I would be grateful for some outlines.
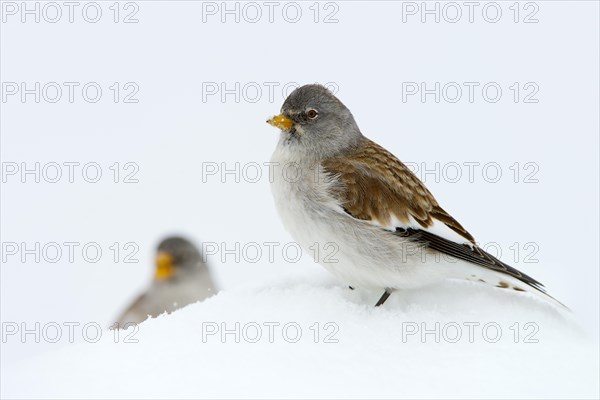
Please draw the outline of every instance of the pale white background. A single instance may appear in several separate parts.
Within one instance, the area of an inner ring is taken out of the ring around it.
[[[598,334],[598,67],[598,4],[594,2],[537,2],[539,24],[514,23],[510,3],[501,2],[503,15],[498,24],[487,23],[476,10],[474,23],[469,23],[465,14],[459,23],[421,23],[417,14],[403,24],[401,2],[338,2],[337,24],[314,23],[310,3],[300,3],[304,15],[297,24],[287,23],[277,8],[273,23],[268,22],[265,7],[261,22],[221,22],[218,14],[203,22],[201,2],[174,2],[139,2],[138,24],[112,23],[111,2],[102,2],[103,18],[96,24],[86,23],[76,11],[74,23],[20,22],[19,16],[8,16],[1,29],[1,81],[6,82],[99,82],[105,92],[97,104],[86,103],[77,90],[75,102],[20,102],[15,95],[1,104],[1,162],[98,162],[103,168],[103,178],[96,184],[86,183],[77,173],[75,183],[20,182],[20,177],[9,177],[1,192],[1,242],[99,242],[105,254],[99,263],[86,263],[77,252],[75,263],[21,262],[13,255],[1,267],[1,318],[3,322],[97,322],[106,326],[150,280],[154,247],[163,236],[179,232],[197,241],[224,243],[231,249],[236,243],[291,242],[275,213],[266,174],[256,183],[215,175],[202,182],[202,163],[267,163],[277,140],[277,132],[264,121],[278,111],[285,97],[279,85],[272,100],[262,82],[336,83],[340,99],[351,109],[363,133],[386,147],[404,161],[434,163],[498,162],[504,175],[498,183],[488,183],[477,168],[474,183],[463,177],[457,184],[427,176],[426,182],[438,201],[483,243],[497,242],[504,251],[502,258],[544,283],[552,294],[572,308],[583,328],[592,335]],[[227,290],[281,276],[322,273],[308,256],[296,264],[286,263],[279,250],[273,263],[265,255],[257,264],[212,256],[208,261],[220,288]],[[484,102],[479,89],[472,104],[465,97],[457,103],[411,100],[402,103],[402,82],[498,82],[504,91],[499,103]],[[261,84],[264,91],[258,102],[213,96],[203,103],[202,82]],[[12,342],[2,345],[2,366],[57,345]],[[114,104],[108,87],[115,82],[136,82],[140,88],[137,104]],[[140,247],[137,264],[113,263],[108,247],[113,243],[136,242]],[[109,166],[115,163],[137,162],[139,184],[113,183]],[[537,82],[537,104],[514,103],[509,88],[515,82]],[[509,165],[533,162],[539,166],[538,183],[515,183]],[[536,242],[538,263],[513,262],[509,245]]]

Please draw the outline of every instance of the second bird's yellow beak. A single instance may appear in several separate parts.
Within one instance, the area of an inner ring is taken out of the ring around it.
[[[168,253],[162,251],[157,254],[156,261],[155,280],[166,280],[170,278],[174,275],[175,270],[173,257]]]
[[[269,124],[282,130],[287,131],[291,129],[293,125],[294,124],[292,120],[288,118],[281,114],[267,120]]]

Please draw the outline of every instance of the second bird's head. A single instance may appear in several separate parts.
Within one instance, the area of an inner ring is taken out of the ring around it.
[[[158,282],[166,282],[184,278],[188,275],[197,273],[206,267],[204,262],[200,253],[194,245],[186,239],[179,237],[169,237],[161,242],[158,247],[156,255],[156,263],[154,279]]]
[[[357,145],[362,136],[349,109],[326,88],[317,84],[309,84],[298,88],[289,95],[282,106],[280,114],[268,120],[268,123],[280,129],[282,133],[280,144],[289,148],[290,151],[297,151],[320,158],[335,156]]]

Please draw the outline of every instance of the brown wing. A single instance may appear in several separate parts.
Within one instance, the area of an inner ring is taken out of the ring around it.
[[[433,196],[416,176],[392,154],[366,138],[366,144],[360,152],[345,155],[345,157],[329,159],[323,163],[324,170],[341,183],[334,188],[333,196],[337,198],[344,209],[351,217],[377,223],[383,227],[389,228],[393,217],[407,226],[397,228],[392,234],[410,239],[429,248],[468,262],[513,276],[541,291],[542,284],[499,260],[476,246],[474,238],[452,217],[441,208]],[[440,236],[426,229],[433,225],[434,221],[442,223],[462,237],[471,245],[456,242]],[[409,216],[417,221],[420,227],[409,226]]]
[[[422,228],[432,227],[434,219],[441,222],[471,243],[475,243],[474,238],[452,217],[441,208],[433,196],[411,170],[402,163],[393,155],[377,144],[365,138],[364,150],[347,155],[342,158],[332,158],[322,163],[325,171],[338,178],[342,185],[336,188],[334,194],[340,201],[342,206],[349,214],[358,219],[377,222],[383,226],[389,226],[394,215],[401,223],[409,224],[409,217],[414,218]]]

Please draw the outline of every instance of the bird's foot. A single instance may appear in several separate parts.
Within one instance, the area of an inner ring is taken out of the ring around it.
[[[380,306],[385,303],[386,300],[388,299],[392,292],[392,289],[388,288],[386,288],[385,291],[381,297],[378,301],[375,306],[376,307]]]

